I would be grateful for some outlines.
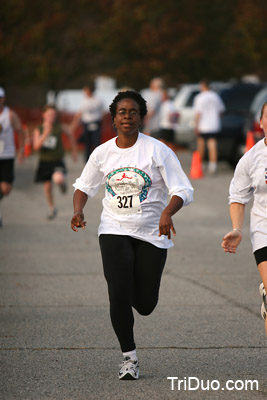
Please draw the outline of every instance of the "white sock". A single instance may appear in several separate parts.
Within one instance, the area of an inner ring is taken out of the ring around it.
[[[209,172],[215,172],[217,168],[217,163],[215,162],[209,162],[208,168]]]
[[[129,358],[133,360],[137,360],[136,348],[135,350],[127,352],[123,352],[123,356],[124,358],[129,357],[131,357]]]

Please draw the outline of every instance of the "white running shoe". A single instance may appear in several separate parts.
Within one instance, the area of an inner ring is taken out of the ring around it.
[[[47,218],[48,220],[52,220],[57,216],[57,212],[58,212],[56,208],[52,208],[54,209],[50,210],[48,216],[47,214]]]
[[[119,374],[119,379],[122,380],[135,380],[139,379],[139,365],[138,360],[133,360],[129,358],[131,357],[126,357],[122,364],[119,365],[120,369]]]
[[[260,295],[261,295],[263,301],[261,307],[261,315],[264,321],[266,318],[267,311],[266,294],[265,288],[262,282],[259,286]]]

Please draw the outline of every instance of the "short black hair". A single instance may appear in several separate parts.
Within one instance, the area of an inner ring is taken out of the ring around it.
[[[140,110],[140,116],[143,118],[147,113],[147,109],[146,102],[139,92],[138,94],[138,92],[131,90],[126,90],[128,91],[123,91],[119,92],[113,100],[109,107],[110,112],[113,120],[115,118],[117,109],[117,103],[122,100],[125,99],[131,99],[135,101],[139,106]]]

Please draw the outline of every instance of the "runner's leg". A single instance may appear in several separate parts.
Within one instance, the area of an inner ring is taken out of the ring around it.
[[[50,181],[45,181],[44,184],[44,191],[45,195],[48,205],[51,210],[54,209],[54,204],[52,190],[52,182]]]
[[[159,248],[150,243],[141,240],[133,239],[135,243],[135,255],[136,253],[134,271],[134,288],[133,307],[142,315],[148,315],[152,313],[158,302],[160,285],[162,273],[167,259],[167,249]]]
[[[267,261],[263,261],[258,265],[258,269],[263,283],[266,290],[267,288]],[[267,334],[267,317],[265,320],[265,326],[266,336]]]
[[[102,257],[104,273],[108,286],[109,299],[110,303],[110,313],[112,325],[120,344],[122,352],[128,352],[135,349],[134,335],[133,332],[134,318],[132,308],[133,280],[133,272],[135,256],[131,237],[127,236],[102,234],[99,238],[100,246]]]

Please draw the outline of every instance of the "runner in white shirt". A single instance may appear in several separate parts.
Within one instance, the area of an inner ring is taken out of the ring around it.
[[[92,152],[101,142],[101,122],[103,115],[103,105],[100,99],[96,97],[93,91],[94,89],[93,84],[83,87],[84,97],[81,103],[80,110],[74,117],[71,126],[72,135],[73,134],[81,122],[83,127],[83,131],[82,135],[78,141],[85,144],[85,161],[87,161]]]
[[[134,320],[132,306],[142,315],[149,315],[157,305],[161,277],[166,260],[167,249],[172,246],[171,231],[175,236],[175,229],[171,218],[182,206],[190,203],[193,199],[193,189],[174,153],[160,141],[139,132],[139,128],[147,111],[146,103],[139,93],[132,91],[128,91],[117,94],[110,107],[112,117],[118,136],[101,145],[93,152],[80,177],[75,181],[74,206],[74,215],[71,222],[72,229],[77,232],[80,227],[85,228],[83,209],[88,197],[94,196],[101,184],[105,184],[106,188],[100,225],[98,231],[105,277],[107,281],[110,301],[110,311],[112,324],[119,341],[124,358],[119,374],[119,379],[139,379],[139,370],[133,331]],[[171,197],[167,206],[167,196]]]
[[[149,90],[143,90],[141,94],[146,99],[148,111],[144,119],[144,131],[150,134],[154,137],[157,137],[159,129],[160,109],[162,102],[162,98],[163,80],[160,77],[154,78],[150,81]]]
[[[200,86],[201,92],[195,97],[194,101],[195,123],[195,131],[197,138],[197,146],[202,160],[204,160],[206,143],[207,143],[209,162],[208,169],[209,173],[214,174],[217,168],[217,141],[218,135],[221,129],[221,114],[225,111],[225,107],[219,95],[215,92],[209,89],[209,83],[206,81],[201,81]]]
[[[15,159],[17,155],[18,162],[22,162],[24,154],[24,133],[21,121],[17,113],[5,105],[5,90],[0,86],[0,201],[11,192],[15,176],[14,171]],[[15,130],[18,135],[18,149],[16,149],[15,142]],[[2,227],[3,223],[1,212],[0,209],[0,228]]]
[[[159,125],[160,129],[158,137],[162,139],[166,142],[170,144],[174,142],[174,132],[177,125],[178,118],[178,114],[175,108],[174,103],[169,97],[167,89],[164,89],[162,95],[162,104],[160,110],[160,116]]]
[[[267,102],[262,106],[260,120],[261,126],[265,134],[265,138],[261,140],[242,157],[237,165],[234,176],[231,182],[229,192],[230,214],[232,222],[233,230],[225,235],[222,242],[222,246],[225,252],[235,253],[237,247],[242,239],[242,229],[244,218],[245,203],[246,205],[253,196],[254,199],[253,206],[251,210],[250,227],[252,247],[255,258],[262,281],[259,288],[263,299],[261,310],[262,317],[265,321],[265,329],[267,335],[266,300],[266,296],[265,287],[267,287],[267,142]]]

